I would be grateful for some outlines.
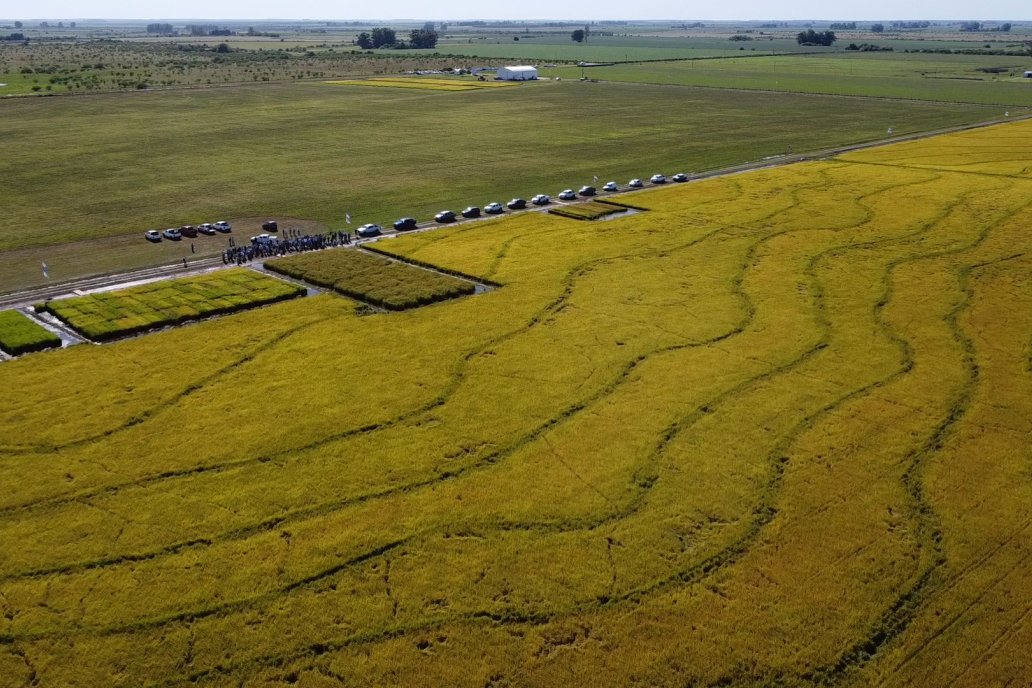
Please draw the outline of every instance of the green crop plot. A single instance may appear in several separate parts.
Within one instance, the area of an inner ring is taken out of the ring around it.
[[[1032,505],[1029,440],[1032,435],[1032,233],[1032,122],[1023,122],[813,162],[649,190],[632,198],[648,211],[593,224],[530,212],[381,242],[381,250],[505,284],[480,296],[397,313],[362,314],[346,300],[324,295],[98,347],[77,347],[0,366],[0,435],[0,681],[12,686],[534,686],[977,686],[1030,684]]]
[[[0,311],[0,350],[10,355],[18,355],[61,346],[61,339],[17,311]]]
[[[659,84],[673,84],[724,88],[960,102],[1032,107],[1032,88],[1021,78],[1022,70],[1027,68],[1028,59],[1012,56],[945,55],[894,53],[843,53],[797,56],[786,55],[720,60],[704,60],[598,67],[583,70],[573,67],[562,67],[544,71],[550,75],[576,79],[583,74],[596,79]],[[1000,68],[1006,71],[997,73],[982,70]]]
[[[155,282],[117,291],[50,301],[42,306],[45,310],[60,318],[79,332],[94,340],[110,339],[169,325],[269,304],[303,295],[304,288],[245,269],[233,269],[198,276]]]
[[[475,285],[471,282],[359,250],[338,249],[298,255],[266,261],[265,265],[268,269],[321,286],[332,289],[337,292],[389,310],[402,310],[474,293]]]

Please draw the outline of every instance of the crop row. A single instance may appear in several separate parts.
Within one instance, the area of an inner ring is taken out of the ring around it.
[[[303,295],[306,289],[249,270],[233,269],[199,276],[156,282],[126,289],[46,302],[37,307],[54,315],[88,338],[100,341],[121,337],[157,328],[273,303]]]
[[[270,270],[328,288],[347,296],[390,310],[402,310],[474,293],[475,285],[471,282],[358,250],[328,250],[267,261],[265,265]]]

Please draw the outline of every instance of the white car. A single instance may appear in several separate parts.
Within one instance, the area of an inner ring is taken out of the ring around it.
[[[651,184],[665,184],[667,180],[665,176],[661,174],[654,174],[650,179]]]
[[[220,232],[226,233],[231,231],[231,226],[229,222],[224,221],[219,221],[212,224],[213,228]]]
[[[532,197],[531,202],[535,205],[545,205],[549,204],[551,199],[548,195],[542,194],[538,194]]]
[[[611,181],[606,183],[603,187],[603,191],[610,192],[614,192],[618,190],[618,186],[615,181]]]
[[[504,212],[504,208],[501,204],[496,202],[492,202],[484,206],[484,213],[489,214],[499,214]]]
[[[577,197],[576,193],[571,189],[566,189],[558,194],[558,198],[562,200],[575,200]]]
[[[173,228],[169,228],[162,231],[162,236],[168,239],[173,240],[181,240],[181,233],[179,229]]]
[[[161,242],[161,233],[157,230],[147,230],[145,233],[145,237],[148,241],[157,242]]]
[[[382,231],[382,226],[375,224],[366,224],[358,228],[357,233],[358,237],[371,237],[380,235]]]
[[[634,178],[629,181],[628,186],[635,188],[639,188],[643,187],[643,181],[639,178]]]

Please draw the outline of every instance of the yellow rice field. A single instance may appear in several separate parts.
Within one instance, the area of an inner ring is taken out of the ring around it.
[[[100,347],[79,346],[1,363],[0,439],[0,686],[331,686],[983,686],[1032,684],[1032,528],[1032,177],[1032,123],[1022,122],[802,164],[651,190],[630,199],[648,211],[603,222],[578,222],[535,212],[378,242],[379,248],[503,285],[487,293],[397,313],[364,314],[352,301],[326,294]]]

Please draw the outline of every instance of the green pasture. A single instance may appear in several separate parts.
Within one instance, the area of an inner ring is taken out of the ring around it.
[[[16,355],[61,346],[61,339],[22,314],[14,310],[0,311],[0,350],[10,355]]]
[[[268,269],[318,285],[389,310],[401,310],[474,293],[475,285],[471,282],[363,251],[339,249],[298,255],[268,261],[264,264]]]
[[[1032,80],[1022,79],[1022,71],[1032,68],[1032,59],[1013,56],[993,56],[897,53],[864,53],[852,52],[821,55],[789,56],[771,56],[750,59],[702,60],[599,67],[584,69],[570,66],[544,70],[541,74],[569,79],[583,75],[602,80],[764,90],[929,100],[1032,107]],[[991,73],[978,70],[1006,68],[1005,73]]]
[[[94,272],[99,262],[109,271],[171,261],[167,251],[144,243],[143,230],[242,217],[304,218],[343,230],[345,212],[357,223],[386,222],[408,215],[424,219],[438,211],[513,196],[528,197],[590,182],[593,176],[621,180],[661,173],[701,171],[768,156],[880,139],[891,124],[899,134],[983,121],[1001,113],[979,106],[855,99],[651,85],[565,81],[459,93],[340,86],[308,83],[99,95],[79,98],[23,98],[0,101],[0,140],[26,142],[8,147],[0,161],[0,195],[4,198],[6,229],[0,236],[0,289],[11,290],[43,281],[38,268],[42,259],[61,280]],[[48,247],[84,240],[80,249],[57,261]],[[141,250],[125,253],[124,239]],[[15,254],[17,266],[4,262]]]
[[[245,269],[239,268],[191,277],[155,282],[112,292],[105,292],[47,302],[42,308],[63,320],[78,331],[95,340],[104,340],[218,314],[223,314],[276,302],[303,295],[306,289]]]

